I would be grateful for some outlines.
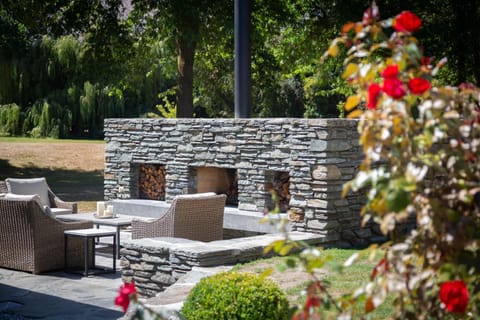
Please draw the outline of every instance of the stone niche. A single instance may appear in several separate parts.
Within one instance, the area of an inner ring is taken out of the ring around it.
[[[225,194],[227,197],[226,204],[229,205],[238,206],[238,183],[237,170],[232,168],[210,167],[190,167],[189,174],[190,187],[188,193],[192,194],[195,193],[214,192],[218,194]]]
[[[159,200],[164,201],[165,199],[166,182],[165,171],[165,164],[138,164],[138,198],[143,199],[155,200]]]
[[[265,175],[265,190],[269,192],[265,198],[265,205],[267,210],[270,211],[279,210],[275,212],[285,213],[289,211],[289,202],[291,197],[290,192],[290,176],[288,172],[266,170]],[[276,201],[274,201],[274,197],[278,197]]]
[[[244,212],[262,212],[271,209],[271,188],[282,194],[281,211],[292,210],[298,215],[292,222],[292,230],[312,232],[324,236],[325,242],[345,246],[365,244],[379,236],[373,228],[361,228],[359,213],[363,202],[362,195],[352,194],[342,197],[342,185],[353,178],[363,157],[358,141],[357,121],[346,119],[311,119],[280,118],[276,119],[105,119],[104,127],[106,139],[104,193],[106,200],[121,198],[140,198],[139,178],[140,172],[151,165],[164,175],[164,200],[170,202],[176,195],[207,191],[224,192],[229,193],[229,204]]]

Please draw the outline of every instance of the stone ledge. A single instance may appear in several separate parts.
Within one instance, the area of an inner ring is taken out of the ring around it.
[[[259,220],[263,218],[264,214],[260,212],[241,210],[237,208],[225,206],[223,228],[225,229],[229,229],[263,233],[278,233],[278,230],[273,226],[268,223],[259,223]],[[108,204],[112,204],[114,209],[114,214],[119,214],[130,215],[148,218],[159,218],[167,211],[170,206],[170,203],[163,201],[139,199],[117,199],[108,201]],[[285,218],[287,214],[281,214],[279,215],[271,215],[271,219]],[[287,229],[289,232],[291,228],[290,224]]]
[[[210,267],[242,263],[264,257],[264,248],[274,241],[284,239],[283,234],[266,234],[264,235],[248,237],[237,239],[203,242],[179,238],[171,238],[167,237],[127,240],[122,243],[124,247],[121,251],[122,256],[122,276],[127,282],[132,276],[132,268],[141,273],[146,281],[163,276],[173,277],[175,281],[194,267]],[[310,244],[319,244],[325,242],[325,237],[319,234],[307,233],[295,231],[288,234],[291,239],[297,241],[303,241]],[[139,288],[139,294],[143,297],[151,297],[164,290],[171,285],[166,283],[160,285],[156,288],[152,287]],[[154,255],[163,257],[162,263],[156,263],[154,259],[150,259]]]

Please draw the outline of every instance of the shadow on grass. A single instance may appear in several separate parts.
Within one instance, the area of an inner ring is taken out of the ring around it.
[[[25,178],[46,177],[48,184],[55,194],[65,201],[99,201],[103,200],[104,176],[103,171],[83,171],[43,168],[32,166],[26,168],[13,166],[6,160],[0,159],[0,179],[4,180],[9,177],[14,178]]]

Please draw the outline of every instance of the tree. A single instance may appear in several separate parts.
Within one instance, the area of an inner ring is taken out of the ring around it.
[[[212,17],[221,17],[227,14],[233,14],[233,11],[229,12],[229,2],[220,1],[198,0],[190,0],[181,2],[173,0],[156,1],[148,0],[132,0],[134,8],[134,15],[137,19],[137,23],[144,26],[146,32],[158,34],[167,39],[172,49],[176,52],[177,60],[177,117],[193,117],[193,72],[196,48],[201,39],[202,35],[201,28],[208,25]]]
[[[107,117],[128,115],[137,116],[147,111],[158,103],[157,92],[164,90],[159,79],[165,79],[158,57],[164,54],[154,46],[142,46],[133,36],[130,22],[123,13],[122,0],[77,2],[59,1],[34,2],[22,1],[5,1],[0,4],[0,26],[9,33],[0,35],[0,66],[3,76],[0,82],[0,106],[15,104],[19,106],[21,119],[25,119],[22,127],[8,133],[40,136],[53,135],[62,137],[71,136],[101,137],[103,133],[103,119]],[[16,115],[13,111],[3,114]],[[6,119],[6,123],[15,123]]]

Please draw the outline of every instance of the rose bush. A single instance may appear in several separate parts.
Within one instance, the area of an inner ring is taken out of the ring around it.
[[[376,222],[383,233],[392,240],[380,248],[375,244],[368,249],[369,255],[381,254],[382,258],[372,272],[370,281],[350,294],[334,299],[329,294],[325,286],[316,286],[317,290],[307,290],[306,304],[298,309],[296,319],[321,319],[325,309],[333,309],[341,319],[362,318],[382,304],[388,295],[392,299],[395,310],[392,319],[430,319],[475,318],[480,314],[480,279],[479,275],[480,261],[479,251],[480,243],[480,91],[474,84],[462,84],[457,87],[437,85],[435,77],[446,60],[434,64],[432,58],[424,56],[419,42],[412,34],[422,26],[422,20],[412,12],[406,11],[391,19],[379,20],[379,8],[374,4],[365,12],[361,22],[350,22],[343,27],[341,35],[335,39],[322,59],[337,55],[340,46],[345,46],[348,51],[343,76],[356,92],[345,101],[345,110],[350,118],[360,118],[358,128],[365,157],[355,178],[344,186],[344,192],[365,192],[366,202],[361,212],[363,224]],[[323,264],[323,258],[318,249],[306,247],[298,259],[310,273]],[[283,253],[301,245],[289,241],[288,234],[283,243],[274,243],[268,249]],[[415,229],[404,232],[406,222],[416,222]],[[365,305],[361,311],[353,307],[359,303]],[[351,264],[357,259],[355,254],[345,265]],[[315,283],[321,283],[320,279],[314,278]]]

